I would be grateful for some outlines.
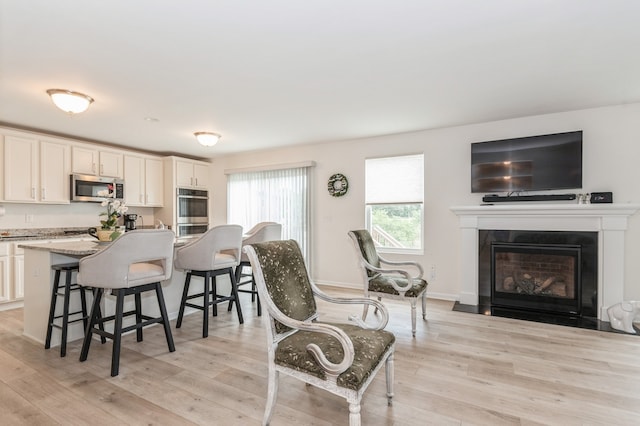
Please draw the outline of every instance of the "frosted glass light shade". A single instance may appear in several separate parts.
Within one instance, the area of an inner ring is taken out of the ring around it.
[[[61,110],[70,114],[75,114],[85,112],[94,99],[89,96],[82,93],[72,91],[64,89],[49,89],[47,92],[51,98],[53,103]]]
[[[219,134],[210,132],[195,132],[194,134],[199,143],[204,146],[214,146],[218,141],[221,137]]]

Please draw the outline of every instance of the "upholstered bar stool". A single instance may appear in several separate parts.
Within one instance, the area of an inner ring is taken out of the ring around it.
[[[175,267],[186,272],[185,282],[176,327],[181,328],[185,307],[190,307],[203,311],[203,323],[202,338],[208,337],[208,318],[209,306],[213,306],[213,316],[217,315],[217,304],[228,301],[230,310],[233,302],[238,300],[238,292],[233,269],[239,264],[242,241],[242,227],[238,225],[221,225],[210,229],[200,237],[192,242],[176,249],[175,258]],[[225,296],[218,294],[216,283],[216,276],[228,274],[231,285],[231,292],[229,296]],[[204,282],[203,292],[189,295],[189,290],[192,276],[202,277]],[[237,313],[240,324],[244,323],[240,304],[236,303]],[[197,298],[202,298],[202,304],[198,305],[188,301]]]
[[[76,283],[72,283],[73,272],[77,273],[79,269],[78,262],[71,263],[52,265],[51,269],[55,272],[51,298],[47,330],[45,342],[45,349],[50,349],[53,328],[61,329],[60,356],[62,357],[66,356],[67,333],[69,324],[83,320],[85,330],[87,325],[87,309],[85,289]],[[77,293],[80,295],[81,309],[77,311],[69,312],[70,302],[72,293]],[[56,316],[57,302],[61,296],[63,300],[63,305],[62,312]],[[61,274],[65,273],[65,279],[62,287],[60,284]]]
[[[86,361],[93,333],[113,340],[111,376],[117,376],[119,372],[119,364],[122,334],[136,329],[137,342],[143,341],[142,327],[156,324],[163,325],[169,351],[175,350],[162,290],[161,282],[171,277],[173,265],[173,249],[175,236],[172,230],[136,230],[125,233],[101,251],[81,259],[79,263],[78,284],[85,286],[90,286],[96,288],[94,300],[89,317],[90,319],[84,339],[79,361]],[[143,314],[141,294],[148,291],[155,291],[160,313],[160,317],[153,317]],[[99,312],[100,303],[106,290],[116,297],[114,315],[103,317]],[[124,298],[134,294],[135,302],[135,309],[124,312]],[[99,327],[108,321],[114,321],[113,333],[106,332]],[[135,324],[123,328],[123,318],[135,315]]]
[[[243,249],[240,262],[235,271],[235,275],[239,293],[250,293],[252,302],[257,301],[257,314],[261,317],[261,304],[259,299],[256,285],[249,259]],[[277,240],[281,240],[282,228],[281,224],[274,222],[261,222],[252,228],[243,236],[242,247],[251,244]],[[241,288],[246,285],[250,285],[249,289]],[[245,272],[245,268],[249,268],[249,272]]]

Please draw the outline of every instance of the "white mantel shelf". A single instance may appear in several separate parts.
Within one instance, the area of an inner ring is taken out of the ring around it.
[[[577,231],[598,232],[598,307],[599,319],[607,321],[606,307],[624,300],[624,234],[627,227],[628,218],[640,210],[640,204],[539,204],[520,203],[514,204],[462,206],[454,206],[450,208],[459,218],[461,242],[460,257],[460,290],[460,304],[478,305],[478,230],[529,230],[552,231]]]

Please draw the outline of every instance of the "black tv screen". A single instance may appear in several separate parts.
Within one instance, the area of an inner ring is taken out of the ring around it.
[[[562,133],[483,142],[471,143],[471,189],[473,193],[505,192],[510,193],[516,192],[582,188],[582,130]]]

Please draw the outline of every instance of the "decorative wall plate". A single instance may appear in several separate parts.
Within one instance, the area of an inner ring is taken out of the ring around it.
[[[328,181],[328,191],[331,195],[335,197],[339,197],[345,195],[348,190],[348,180],[344,175],[340,173],[336,173],[331,176]]]

